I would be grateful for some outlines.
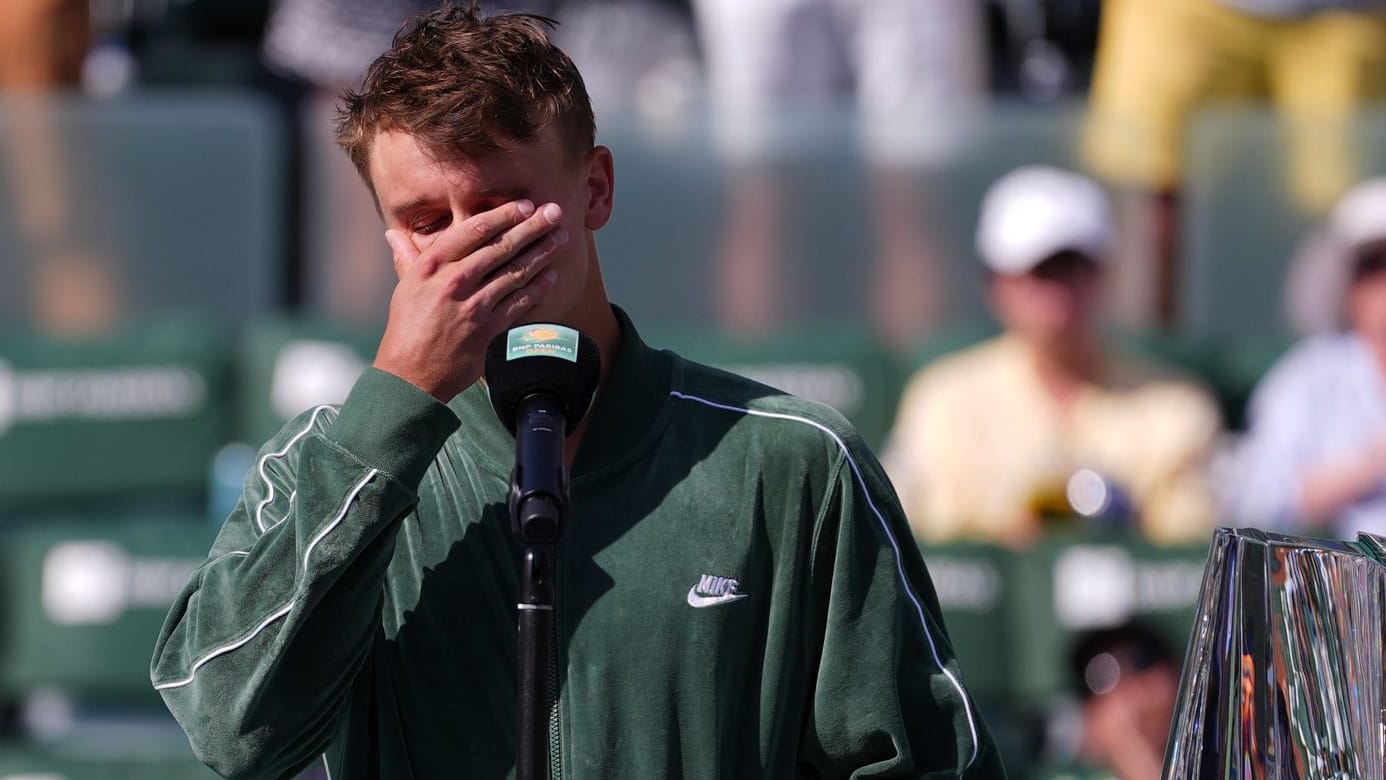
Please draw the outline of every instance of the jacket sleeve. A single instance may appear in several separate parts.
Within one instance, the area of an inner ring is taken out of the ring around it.
[[[340,409],[324,406],[302,414],[265,445],[248,476],[242,498],[221,531],[206,562],[197,569],[175,603],[160,633],[151,664],[151,681],[188,735],[197,757],[226,777],[287,777],[320,754],[378,631],[385,572],[392,555],[399,520],[414,508],[418,486],[444,441],[460,424],[449,408],[395,376],[368,368]]]
[[[967,690],[943,622],[930,577],[891,488],[875,458],[863,446],[848,444],[842,451],[828,497],[820,509],[811,562],[811,646],[806,651],[816,676],[809,715],[801,739],[802,774],[821,778],[1005,778],[1001,762],[989,732]]]

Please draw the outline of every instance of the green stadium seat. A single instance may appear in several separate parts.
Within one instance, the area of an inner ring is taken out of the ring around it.
[[[1030,780],[1119,780],[1112,772],[1088,767],[1055,765],[1040,767],[1018,776]]]
[[[148,668],[155,641],[170,607],[192,572],[205,558],[218,529],[196,518],[181,522],[125,521],[87,517],[68,520],[52,519],[8,527],[0,535],[0,601],[4,623],[0,638],[0,690],[11,697],[23,697],[35,691],[58,691],[86,701],[157,708],[162,706],[149,681]]]
[[[962,670],[965,682],[989,728],[1007,766],[1016,766],[1029,758],[1030,745],[1040,720],[1035,711],[1017,708],[1013,702],[1009,648],[1019,640],[1006,621],[1010,584],[1007,578],[1010,551],[995,545],[959,542],[943,544],[920,544],[920,550],[928,566],[953,648]]]
[[[1218,347],[1218,357],[1222,375],[1222,385],[1221,392],[1226,402],[1229,426],[1236,430],[1246,430],[1249,402],[1256,386],[1274,364],[1292,345],[1293,339],[1287,336],[1275,337],[1268,336],[1260,339],[1246,338],[1235,340],[1224,340]]]
[[[21,735],[0,743],[0,780],[210,780],[218,776],[194,758],[186,737],[151,686],[148,669],[157,635],[176,596],[205,557],[219,529],[196,516],[182,521],[113,521],[107,518],[52,519],[0,530],[0,698],[24,702]],[[321,765],[302,772],[299,780],[324,780]]]
[[[1264,335],[1259,337],[1199,336],[1191,334],[1123,334],[1124,343],[1149,356],[1169,362],[1203,380],[1218,398],[1225,426],[1237,432],[1245,429],[1248,402],[1256,385],[1274,363],[1293,344],[1293,338],[1285,335]]]
[[[1006,603],[1010,595],[1007,591],[1008,551],[994,545],[975,543],[951,543],[947,544],[920,544],[920,550],[929,569],[954,649],[962,667],[968,687],[979,699],[1000,700],[1010,693],[1009,667],[1007,649],[1015,639],[1005,621]]]
[[[104,100],[67,92],[41,101],[0,94],[0,143],[8,150],[0,170],[0,252],[7,273],[0,287],[0,322],[42,329],[91,328],[97,318],[120,324],[168,312],[188,313],[231,328],[285,301],[289,240],[286,225],[291,216],[287,147],[292,130],[272,98],[247,90],[207,89],[134,90]],[[68,267],[78,271],[80,284],[71,283],[69,272],[50,275],[44,270]],[[35,200],[34,176],[46,182],[46,195]]]
[[[1110,334],[1111,342],[1137,356],[1179,369],[1207,383],[1211,389],[1215,389],[1221,377],[1221,355],[1216,344],[1210,340],[1193,334],[1175,332],[1118,330]]]
[[[237,438],[256,446],[268,439],[298,413],[322,403],[341,403],[361,372],[372,362],[383,329],[343,326],[320,319],[284,316],[256,321],[247,327],[239,360],[241,381]]]
[[[193,571],[206,558],[217,528],[202,521],[115,521],[99,518],[65,521],[51,519],[12,527],[0,534],[0,604],[4,604],[4,629],[0,636],[0,687],[10,695],[24,695],[37,690],[65,691],[85,700],[161,706],[148,678],[148,666],[158,634],[171,605]]]
[[[1056,709],[1071,700],[1067,655],[1082,632],[1140,618],[1163,633],[1177,657],[1182,657],[1187,645],[1208,551],[1204,544],[1162,548],[1116,533],[1055,533],[1035,547],[1021,550],[980,543],[920,544],[921,553],[929,567],[953,647],[970,688],[1008,766],[1016,778],[1094,780],[1106,777],[1070,767],[1039,770],[1032,766]]]
[[[1012,695],[1019,700],[1040,702],[1068,691],[1067,656],[1073,642],[1084,630],[1114,625],[1132,617],[1146,620],[1164,632],[1176,654],[1182,655],[1188,639],[1208,551],[1207,544],[1160,547],[1124,535],[1087,534],[1074,536],[1055,535],[1030,550],[1010,555],[1007,577],[1006,625],[1015,641],[1008,646]]]
[[[117,780],[154,777],[190,780],[214,776],[193,758],[185,736],[151,686],[148,669],[156,639],[171,606],[194,569],[202,563],[218,529],[196,515],[180,521],[144,521],[103,517],[57,517],[6,526],[0,533],[0,695],[23,712],[18,742],[0,745],[0,780],[12,777],[77,780]]]
[[[229,350],[219,331],[203,322],[175,319],[128,327],[96,338],[69,340],[11,331],[0,337],[0,513],[26,512],[44,508],[144,499],[168,500],[175,497],[197,501],[204,490],[207,466],[227,435],[229,391]]]
[[[37,746],[20,744],[10,745],[0,744],[0,780],[215,780],[218,775],[195,759],[188,748],[172,753],[159,750],[130,752],[130,747],[121,753],[87,749],[79,751],[55,751]]]
[[[216,780],[220,776],[196,759],[185,739],[176,745],[162,741],[152,745],[133,732],[123,745],[106,742],[56,746],[19,741],[0,743],[0,780]],[[328,780],[320,762],[298,775],[298,780]]]

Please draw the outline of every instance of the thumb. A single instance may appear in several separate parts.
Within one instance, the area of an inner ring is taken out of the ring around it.
[[[420,253],[408,238],[401,231],[394,229],[385,231],[385,239],[391,250],[394,267],[398,277],[402,279],[418,257]]]

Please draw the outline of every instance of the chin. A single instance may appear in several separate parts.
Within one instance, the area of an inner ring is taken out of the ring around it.
[[[547,311],[541,306],[517,319],[513,327],[541,323],[563,325],[572,327],[571,318],[555,312]]]

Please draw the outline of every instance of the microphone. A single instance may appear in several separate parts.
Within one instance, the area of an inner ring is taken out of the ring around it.
[[[592,404],[600,374],[600,353],[593,339],[577,331],[560,325],[541,323],[516,327],[495,337],[487,347],[485,373],[488,397],[503,426],[516,437],[517,449],[508,502],[513,529],[522,540],[531,545],[549,545],[559,538],[568,503],[568,476],[564,456],[564,441],[576,428]]]

